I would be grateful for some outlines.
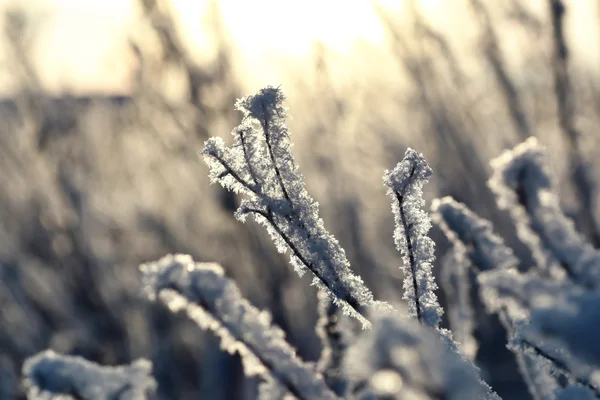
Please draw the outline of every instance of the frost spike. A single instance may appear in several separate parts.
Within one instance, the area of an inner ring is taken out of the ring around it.
[[[388,188],[387,193],[392,199],[392,209],[395,219],[395,227],[394,236],[396,247],[401,253],[403,261],[404,285],[404,294],[403,298],[409,300],[409,314],[416,317],[418,321],[438,329],[442,311],[434,291],[437,287],[432,272],[432,264],[434,260],[434,242],[426,235],[432,225],[429,218],[423,208],[424,204],[422,188],[432,175],[432,170],[423,155],[408,147],[402,161],[391,171],[386,170],[383,177],[384,183]]]

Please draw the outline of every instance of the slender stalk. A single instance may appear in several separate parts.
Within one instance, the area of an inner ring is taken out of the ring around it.
[[[595,393],[596,397],[600,398],[600,390],[595,386],[587,379],[574,375],[563,361],[549,354],[538,346],[522,338],[522,344],[530,349],[537,355],[549,361],[553,366],[556,369],[566,376],[574,379],[577,383],[587,387]]]
[[[313,265],[313,264],[304,257],[298,248],[294,243],[283,231],[276,223],[274,220],[274,214],[270,210],[267,212],[255,209],[248,209],[247,212],[257,213],[267,220],[289,247],[293,253],[313,274],[330,292],[335,293],[337,297],[339,295]],[[349,297],[347,294],[340,299],[345,301],[359,314],[366,318],[366,311],[354,297]]]
[[[412,279],[415,296],[417,319],[422,324],[422,315],[419,296],[418,289],[418,285],[416,276],[417,268],[415,260],[412,239],[409,234],[410,225],[408,223],[403,206],[404,198],[404,193],[400,193],[396,192],[396,197],[398,201],[400,215],[406,237],[408,255],[410,262],[410,267],[412,275]],[[412,179],[414,174],[415,169],[413,165],[409,178]],[[402,191],[404,192],[408,186],[407,184]]]
[[[272,148],[269,131],[269,127],[270,123],[269,119],[268,114],[265,109],[264,104],[262,106],[264,117],[264,121],[262,120],[260,121],[262,126],[266,141],[267,147],[272,164],[276,174],[279,185],[285,198],[289,203],[292,208],[292,202],[287,191],[282,178],[281,173],[277,164],[275,156]]]

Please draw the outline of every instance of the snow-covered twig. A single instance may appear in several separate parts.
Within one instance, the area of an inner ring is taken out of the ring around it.
[[[482,282],[504,281],[515,275],[518,261],[510,248],[505,245],[501,237],[495,234],[490,222],[478,216],[462,204],[449,197],[433,201],[434,220],[440,227],[453,246],[451,251],[459,256],[454,265],[445,265],[445,268],[456,271],[457,287],[468,287],[470,282],[467,268],[474,269]],[[558,385],[550,370],[551,365],[529,349],[515,346],[509,346],[516,358],[517,363],[531,394],[535,400],[544,400],[552,397]],[[526,316],[525,305],[508,301],[506,297],[498,304],[499,297],[506,296],[486,286],[479,284],[479,293],[490,311],[497,313],[500,321],[506,330],[510,339],[514,337],[515,323]],[[474,323],[464,318],[454,325],[461,325],[457,332],[461,332],[468,327],[472,327]],[[470,309],[469,305],[461,305],[460,309]],[[463,302],[471,300],[463,297],[458,297]],[[515,291],[521,290],[521,286],[516,286]]]
[[[598,296],[594,293],[586,293],[583,289],[567,282],[554,282],[542,279],[534,273],[522,274],[515,270],[487,272],[479,276],[483,301],[490,312],[498,312],[512,328],[509,332],[509,348],[516,353],[522,353],[531,359],[530,364],[537,364],[539,371],[547,375],[561,375],[593,390],[600,398],[600,383],[594,373],[600,362],[599,352],[591,338],[593,327],[599,321],[597,312]],[[541,379],[530,367],[529,379]]]
[[[356,343],[351,346],[345,360],[346,371],[353,384],[350,398],[361,399],[369,398],[403,400],[414,399],[438,399],[455,400],[462,399],[497,400],[501,399],[479,378],[477,369],[443,342],[435,331],[426,326],[416,323],[414,319],[403,318],[396,315],[378,315],[373,318],[373,331],[368,335],[363,334]]]
[[[561,209],[553,180],[547,164],[545,150],[534,137],[529,139],[491,162],[494,172],[489,182],[489,186],[496,195],[498,206],[508,211],[517,227],[517,233],[522,241],[529,246],[542,273],[556,278],[560,276],[559,266],[570,279],[584,287],[592,288],[600,286],[600,252],[584,241],[574,228],[573,222],[566,217]]]
[[[450,197],[446,197],[439,199],[435,199],[432,203],[433,219],[435,223],[439,225],[446,237],[454,247],[463,247],[473,266],[479,271],[514,268],[519,264],[512,250],[504,244],[503,239],[494,232],[490,222],[478,216],[463,204],[456,201]]]
[[[51,350],[46,350],[26,360],[23,366],[24,384],[29,399],[63,399],[68,398],[76,400],[140,400],[153,398],[156,387],[156,383],[151,375],[152,365],[148,360],[140,359],[129,365],[113,367],[107,367],[98,365],[78,356],[68,356],[58,354]]]
[[[443,311],[434,292],[437,287],[432,272],[432,264],[434,260],[434,243],[427,235],[431,225],[429,217],[423,209],[424,204],[422,188],[432,175],[432,170],[423,155],[408,147],[402,161],[391,171],[386,170],[383,177],[387,192],[392,200],[392,209],[395,221],[394,239],[397,248],[401,253],[403,262],[404,284],[403,282],[404,293],[403,298],[409,301],[409,314],[414,317],[420,322],[435,328],[438,328]]]
[[[212,138],[207,141],[202,153],[209,168],[211,179],[228,189],[248,196],[234,215],[243,223],[250,214],[261,224],[265,226],[280,252],[290,251],[292,264],[301,277],[307,270],[314,275],[313,284],[328,294],[335,303],[341,306],[344,313],[352,315],[361,321],[366,329],[370,323],[363,317],[368,307],[390,308],[387,304],[374,301],[372,293],[364,284],[361,278],[353,274],[344,251],[334,237],[325,229],[324,224],[318,213],[318,203],[310,197],[291,151],[290,133],[285,124],[287,111],[283,104],[285,98],[280,88],[266,87],[255,94],[238,100],[236,107],[243,115],[242,123],[233,131],[234,145],[228,149],[220,138]]]
[[[223,269],[216,263],[195,263],[189,255],[169,255],[154,263],[143,264],[140,268],[144,273],[144,283],[150,299],[158,299],[169,307],[173,312],[184,310],[200,327],[211,331],[220,338],[223,349],[229,352],[240,354],[247,376],[260,375],[269,380],[274,380],[287,391],[299,399],[335,399],[336,397],[326,385],[322,378],[309,366],[297,357],[295,351],[287,342],[283,330],[271,324],[271,315],[267,312],[258,310],[243,298],[237,286],[224,276]]]

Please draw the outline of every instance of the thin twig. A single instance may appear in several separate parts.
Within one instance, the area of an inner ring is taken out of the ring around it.
[[[566,376],[570,377],[580,384],[587,387],[592,390],[597,398],[600,398],[600,390],[588,380],[584,378],[577,376],[571,372],[566,364],[561,360],[557,358],[552,356],[539,347],[532,343],[522,338],[521,343],[529,348],[537,355],[543,358],[552,363],[553,367],[559,371]]]
[[[417,269],[411,237],[409,233],[410,226],[406,218],[403,206],[405,191],[409,186],[407,183],[402,190],[402,193],[396,192],[396,197],[398,201],[399,211],[403,226],[407,242],[407,250],[409,258],[413,285],[415,297],[415,304],[418,322],[422,324],[422,315],[419,297],[417,280],[416,275],[416,269]],[[415,169],[413,164],[408,180],[410,181],[414,175]]]
[[[268,221],[275,230],[286,243],[296,257],[305,265],[308,270],[310,270],[329,291],[339,297],[339,293],[336,292],[327,281],[319,272],[312,263],[307,260],[301,253],[297,246],[293,242],[276,223],[273,217],[274,215],[271,210],[266,211],[255,209],[246,209],[247,212],[255,213],[260,215]],[[352,298],[345,293],[341,299],[349,304],[357,313],[366,317],[363,308],[356,299]]]

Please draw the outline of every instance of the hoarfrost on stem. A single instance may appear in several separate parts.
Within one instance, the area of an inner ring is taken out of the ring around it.
[[[432,203],[433,219],[435,223],[439,225],[446,237],[454,247],[463,247],[473,266],[479,271],[483,271],[512,268],[518,266],[518,261],[512,250],[506,246],[502,238],[494,232],[490,222],[478,216],[463,204],[456,201],[450,197],[446,197],[439,199],[435,199]]]
[[[266,87],[254,95],[237,100],[236,107],[244,115],[241,124],[233,130],[234,142],[232,147],[227,148],[221,138],[212,138],[207,141],[202,153],[209,168],[211,180],[230,190],[247,196],[234,215],[243,223],[249,214],[266,227],[278,250],[291,253],[291,263],[300,276],[308,271],[314,275],[313,284],[328,294],[335,304],[341,305],[344,314],[351,314],[362,322],[364,328],[369,328],[369,322],[363,317],[368,307],[390,308],[386,303],[374,301],[372,293],[364,284],[361,278],[353,274],[344,251],[334,237],[325,229],[324,224],[318,213],[318,203],[310,197],[291,151],[290,133],[285,124],[287,110],[284,104],[285,98],[280,88]]]
[[[26,360],[23,366],[24,384],[29,399],[35,399],[44,400],[69,398],[74,399],[99,400],[112,399],[132,400],[151,399],[157,386],[151,375],[152,365],[150,361],[141,358],[129,365],[113,367],[107,367],[98,365],[78,356],[69,356],[58,354],[51,350],[46,350]]]
[[[169,307],[173,312],[185,310],[189,317],[202,328],[211,331],[221,339],[222,348],[231,353],[238,353],[241,357],[247,375],[262,375],[266,380],[273,379],[282,387],[298,399],[335,399],[336,397],[326,385],[321,376],[315,373],[311,367],[298,358],[294,349],[287,343],[283,330],[271,324],[271,315],[267,312],[258,310],[243,298],[237,286],[224,276],[224,270],[216,263],[195,263],[189,255],[169,255],[154,263],[143,264],[140,268],[144,273],[144,284],[150,299],[158,299]]]
[[[368,398],[368,392],[379,398],[400,400],[418,398],[428,399],[432,398],[445,399],[472,399],[499,400],[500,398],[479,378],[477,369],[443,342],[437,332],[410,319],[388,314],[376,315],[373,319],[373,329],[368,336],[364,334],[350,347],[345,360],[346,371],[353,384],[351,392],[355,398]]]
[[[432,264],[434,260],[434,243],[427,235],[431,225],[429,217],[423,208],[425,203],[422,190],[423,186],[431,177],[432,171],[423,155],[408,147],[402,161],[391,171],[386,170],[383,178],[388,194],[392,200],[392,209],[395,221],[394,239],[397,248],[401,253],[403,262],[404,284],[404,299],[408,300],[409,306],[409,314],[418,320],[434,328],[438,328],[443,311],[434,292],[437,288],[432,272]]]
[[[572,221],[567,218],[561,209],[553,178],[547,163],[546,150],[536,139],[532,137],[491,162],[494,172],[489,182],[489,186],[496,195],[499,208],[507,210],[517,227],[517,233],[522,241],[529,246],[541,272],[550,277],[559,278],[565,274],[573,281],[585,287],[594,288],[600,286],[600,252],[584,241],[576,230]]]
[[[559,376],[587,387],[592,390],[600,397],[600,380],[595,372],[599,366],[597,346],[589,345],[594,329],[589,329],[598,323],[597,305],[599,300],[597,294],[588,292],[568,281],[556,282],[543,279],[532,272],[522,274],[513,269],[505,271],[490,271],[480,275],[479,280],[482,287],[482,298],[487,308],[492,312],[498,312],[502,319],[508,320],[509,334],[509,348],[514,352],[523,355],[529,370],[525,377],[528,382],[551,381],[550,375]],[[537,384],[538,388],[550,386]],[[573,315],[577,314],[576,323]]]
[[[478,216],[464,205],[449,197],[433,201],[434,220],[440,227],[453,246],[450,252],[459,256],[456,264],[444,266],[454,272],[458,288],[466,286],[470,283],[468,272],[477,272],[479,279],[478,288],[482,299],[490,312],[497,313],[500,321],[506,330],[510,339],[515,336],[515,325],[528,316],[526,306],[517,301],[508,293],[503,291],[501,287],[512,290],[511,284],[502,284],[521,277],[516,270],[518,262],[511,249],[506,246],[501,238],[494,233],[490,222]],[[551,373],[552,365],[546,360],[541,358],[530,349],[517,346],[508,346],[515,355],[517,364],[532,396],[536,400],[552,399],[559,384]],[[455,324],[461,324],[461,328],[453,332],[461,333],[465,326],[471,327],[472,323],[465,318]],[[518,280],[515,291],[519,291],[524,280]],[[471,301],[464,295],[458,298],[463,302]],[[459,309],[470,307],[463,304]],[[474,271],[463,271],[466,267]],[[452,310],[449,317],[453,316]]]

